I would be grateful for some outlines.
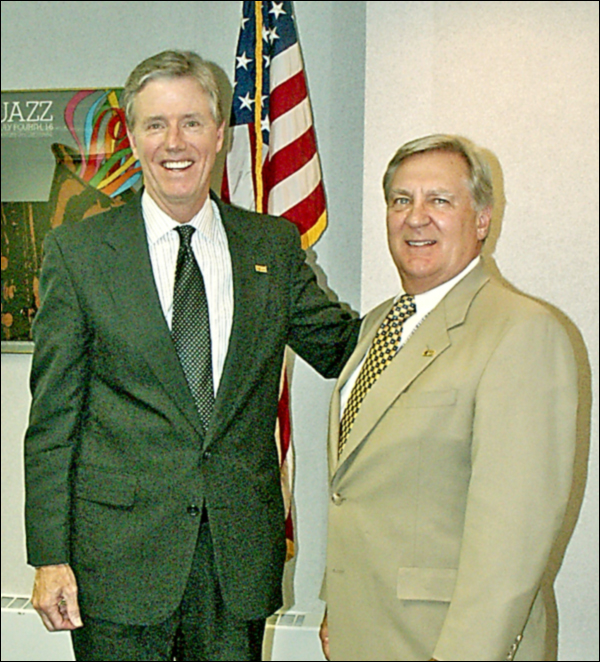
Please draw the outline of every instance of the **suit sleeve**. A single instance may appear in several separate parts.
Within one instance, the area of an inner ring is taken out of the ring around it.
[[[26,500],[25,511],[28,562],[35,566],[69,562],[70,474],[86,399],[88,332],[84,315],[58,242],[53,234],[46,240],[44,261],[40,281],[41,305],[34,322],[33,331],[35,346],[30,383],[32,395],[29,425],[24,439]]]
[[[329,378],[337,377],[354,349],[360,328],[360,320],[354,317],[350,312],[343,310],[339,303],[330,300],[318,283],[314,272],[306,263],[306,256],[301,247],[298,231],[292,225],[292,235],[289,245],[290,285],[290,327],[288,341],[288,345],[323,376]]]
[[[556,536],[561,526],[570,489],[575,446],[577,398],[577,375],[571,346],[563,327],[546,311],[514,325],[501,339],[480,380],[474,405],[471,479],[467,498],[466,517],[456,585],[447,616],[433,656],[443,660],[505,660],[510,648],[523,632]]]

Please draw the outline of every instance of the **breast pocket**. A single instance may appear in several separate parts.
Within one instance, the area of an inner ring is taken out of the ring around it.
[[[399,400],[399,404],[407,408],[438,408],[455,406],[457,402],[457,390],[455,389],[440,391],[419,391],[417,392],[409,391],[403,394]]]

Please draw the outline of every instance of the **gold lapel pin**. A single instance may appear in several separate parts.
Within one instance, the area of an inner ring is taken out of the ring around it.
[[[426,349],[423,353],[423,357],[430,358],[434,356],[435,354],[435,350],[430,349]]]
[[[259,273],[268,273],[268,268],[266,265],[262,265],[256,264],[255,267],[255,271]]]

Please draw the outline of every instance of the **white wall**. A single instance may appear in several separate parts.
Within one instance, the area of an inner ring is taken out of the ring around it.
[[[501,165],[507,202],[503,219],[495,217],[496,233],[501,219],[502,226],[494,257],[502,274],[517,287],[563,310],[576,347],[582,375],[582,405],[576,487],[568,521],[573,527],[584,488],[582,511],[557,581],[557,593],[560,616],[560,660],[598,660],[598,218],[598,2],[367,2],[367,68],[365,98],[365,160],[363,222],[362,305],[363,312],[397,290],[399,282],[385,244],[384,207],[380,181],[386,166],[396,148],[409,139],[436,132],[463,134],[491,151]],[[594,397],[589,460],[590,380]]]
[[[2,469],[1,490],[1,503],[2,551],[1,555],[2,573],[2,594],[7,593],[24,595],[30,593],[32,574],[24,564],[24,524],[22,515],[23,505],[23,483],[22,438],[26,425],[30,399],[27,386],[30,366],[30,357],[13,354],[2,354],[1,371],[1,465]]]

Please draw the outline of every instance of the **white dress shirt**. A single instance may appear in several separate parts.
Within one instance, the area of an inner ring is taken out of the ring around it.
[[[217,206],[209,197],[203,207],[189,223],[196,228],[191,241],[192,249],[203,276],[208,304],[210,326],[214,390],[216,395],[228,349],[233,317],[233,283],[231,259],[226,235]],[[142,196],[142,210],[146,228],[151,262],[155,281],[162,309],[169,328],[172,320],[175,274],[179,243],[179,236],[175,229],[180,225],[161,209],[145,190]]]
[[[480,260],[478,255],[464,270],[452,279],[424,293],[415,296],[416,313],[407,319],[403,325],[401,341],[399,347],[399,351],[418,327],[428,315],[442,300],[451,289],[466,276],[469,272],[473,270]],[[367,352],[355,370],[349,377],[340,392],[340,416],[342,416],[352,389],[357,379],[368,352]],[[396,298],[397,299],[404,293],[400,293]]]

